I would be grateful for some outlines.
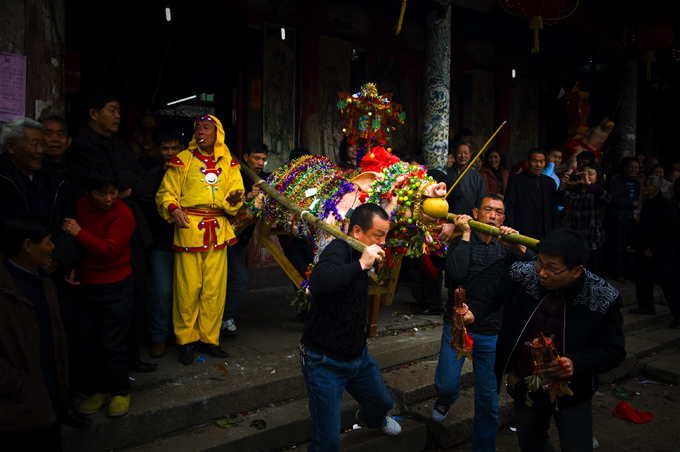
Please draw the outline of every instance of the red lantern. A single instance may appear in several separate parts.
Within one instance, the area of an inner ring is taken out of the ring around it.
[[[669,21],[660,17],[651,17],[640,24],[638,28],[639,43],[640,47],[644,53],[643,60],[646,63],[647,71],[646,75],[648,82],[651,78],[651,62],[655,61],[655,57],[654,53],[664,50],[672,43],[674,36],[673,24]]]
[[[499,0],[501,7],[510,14],[528,18],[529,20],[530,29],[534,31],[534,49],[537,54],[539,51],[538,31],[543,29],[543,20],[554,21],[556,22],[571,15],[577,9],[578,1],[570,11],[565,11],[566,0]]]

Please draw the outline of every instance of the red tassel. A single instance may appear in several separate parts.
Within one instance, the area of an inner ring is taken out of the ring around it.
[[[435,280],[437,279],[438,271],[432,262],[429,255],[425,254],[421,256],[421,261],[425,271],[424,270],[425,275],[428,279]]]

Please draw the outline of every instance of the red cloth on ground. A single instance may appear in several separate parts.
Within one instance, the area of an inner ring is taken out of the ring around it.
[[[638,410],[634,410],[627,401],[622,401],[614,408],[613,415],[621,419],[628,420],[635,423],[642,424],[652,421],[654,418],[654,414],[651,412],[643,412]]]
[[[110,209],[104,211],[92,204],[88,197],[77,200],[76,220],[82,228],[74,239],[81,249],[81,256],[77,265],[76,280],[88,284],[107,284],[121,281],[132,273],[130,262],[131,257],[130,244],[130,239],[135,227],[135,220],[131,209],[118,199]]]

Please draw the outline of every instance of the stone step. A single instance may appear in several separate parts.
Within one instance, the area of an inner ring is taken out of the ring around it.
[[[435,399],[420,402],[412,407],[411,416],[416,420],[423,422],[427,429],[429,437],[428,444],[433,450],[448,449],[460,444],[471,441],[473,432],[474,404],[474,394],[471,388],[461,389],[461,396],[451,408],[446,419],[440,423],[433,421],[431,415]],[[512,422],[512,410],[513,400],[503,390],[499,397],[499,428]]]
[[[643,374],[650,378],[661,380],[672,385],[680,385],[680,347],[675,346],[649,355],[641,361],[642,369]]]
[[[204,363],[181,367],[172,356],[164,363],[172,368],[149,374],[138,374],[132,389],[132,403],[130,413],[122,418],[112,420],[107,417],[104,409],[92,416],[93,427],[81,430],[64,429],[64,448],[69,451],[84,451],[107,450],[123,447],[184,430],[189,426],[209,424],[216,419],[244,412],[250,412],[275,404],[306,399],[306,392],[296,348],[299,335],[295,334],[295,342],[285,345],[279,344],[285,353],[277,355],[249,355],[241,359],[217,360],[209,357]],[[373,338],[369,341],[369,349],[382,369],[397,367],[438,353],[441,331],[428,321],[420,319],[404,321],[400,319],[396,325],[410,327],[415,323],[422,326],[416,331],[410,329],[406,332],[385,329],[384,336]],[[228,374],[223,373],[217,366],[226,360]]]
[[[225,450],[246,450],[256,452],[276,451],[305,444],[311,439],[308,402],[306,397],[287,403],[274,404],[251,413],[242,413],[229,416],[234,425],[229,428],[222,428],[217,425],[216,421],[157,438],[149,442],[122,447],[114,450],[121,451],[152,452],[166,452],[170,446],[173,450],[210,452]],[[399,419],[403,432],[396,438],[390,438],[377,431],[366,428],[351,430],[352,426],[357,423],[355,415],[360,406],[349,394],[344,393],[341,424],[347,428],[341,436],[342,450],[368,451],[370,447],[386,447],[390,450],[419,451],[426,447],[427,431],[423,423],[404,418]],[[263,422],[266,427],[260,430],[251,425],[254,421]],[[390,415],[397,415],[401,412],[396,404]],[[387,372],[386,375],[400,372],[403,368]],[[416,363],[408,368],[418,368],[421,363]],[[396,398],[399,392],[391,388]]]
[[[306,392],[299,364],[297,346],[303,326],[295,320],[285,296],[287,289],[254,291],[251,295],[267,305],[242,316],[238,323],[243,338],[221,343],[235,357],[224,360],[209,358],[204,362],[182,367],[176,360],[177,348],[171,347],[156,373],[134,375],[131,412],[123,418],[112,420],[106,417],[105,410],[92,416],[93,426],[84,430],[64,429],[64,449],[72,452],[123,449],[177,435],[195,437],[201,428],[223,432],[213,423],[218,419],[250,412],[257,413],[289,406],[298,407],[298,417],[288,413],[282,417],[300,427],[285,428],[272,421],[272,431],[281,430],[292,436],[280,446],[300,444],[309,439]],[[410,297],[402,292],[395,299],[395,305],[381,308],[378,336],[369,339],[369,351],[376,359],[395,397],[395,414],[416,413],[415,407],[423,403],[433,403],[434,394],[433,377],[440,345],[442,316],[414,316],[410,314]],[[623,314],[629,355],[625,363],[608,378],[612,380],[633,372],[640,367],[639,359],[661,350],[668,341],[677,344],[678,339],[671,330],[657,327],[671,321],[666,306],[657,306],[657,316],[637,316]],[[470,364],[466,363],[461,380],[464,389],[473,384]],[[218,369],[218,364],[227,364],[228,375]],[[206,437],[219,437],[219,433],[209,433]],[[354,416],[350,408],[348,417]],[[240,430],[257,430],[249,427]]]

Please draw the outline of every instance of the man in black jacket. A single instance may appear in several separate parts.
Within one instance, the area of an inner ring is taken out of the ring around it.
[[[546,163],[544,151],[532,148],[527,155],[527,171],[510,176],[505,197],[506,215],[505,224],[519,231],[524,235],[535,238],[540,240],[543,236],[558,227],[559,222],[557,192],[557,185],[551,177],[542,174]]]
[[[2,153],[0,155],[0,211],[2,215],[0,219],[0,227],[4,220],[19,214],[32,214],[41,216],[50,222],[55,246],[49,265],[44,270],[49,274],[57,274],[61,276],[73,269],[78,257],[77,248],[71,237],[60,229],[64,217],[75,215],[75,201],[71,185],[59,172],[49,169],[43,165],[45,147],[41,124],[28,118],[16,118],[3,125],[0,141]]]
[[[548,428],[550,419],[553,415],[560,435],[560,443],[562,452],[580,452],[592,450],[592,397],[599,384],[598,375],[617,367],[626,356],[620,309],[622,297],[616,289],[584,268],[589,252],[587,244],[578,233],[565,229],[559,229],[546,235],[538,244],[538,256],[535,263],[516,262],[500,282],[486,289],[484,296],[471,301],[464,317],[466,325],[484,319],[489,313],[503,305],[503,324],[498,335],[495,370],[499,392],[503,375],[508,372],[508,391],[514,399],[514,410],[519,446],[523,452],[553,450],[548,441]],[[539,373],[543,384],[551,381],[567,384],[573,395],[558,396],[554,401],[541,387],[533,393],[527,385],[534,373],[535,362],[528,344],[542,334],[551,337],[559,358],[552,361]]]
[[[635,250],[637,259],[636,295],[639,307],[628,311],[633,314],[654,315],[655,311],[653,299],[654,286],[657,281],[660,285],[669,308],[674,316],[669,328],[680,328],[680,301],[673,273],[673,262],[676,237],[675,232],[677,217],[677,207],[661,193],[662,179],[656,176],[650,176],[644,181],[643,188],[646,199],[641,210],[640,217],[635,236],[636,240]]]
[[[154,193],[146,196],[139,200],[140,206],[150,227],[154,234],[153,243],[148,247],[150,276],[149,323],[148,329],[152,342],[150,353],[151,358],[160,358],[166,355],[166,342],[174,336],[173,327],[171,318],[172,308],[172,294],[174,259],[174,252],[172,248],[174,233],[174,225],[165,221],[158,213],[155,201],[155,192],[160,186],[166,171],[166,163],[184,149],[181,133],[168,129],[159,131],[156,137],[160,156],[156,159],[149,160],[149,166],[147,177],[154,188]]]
[[[342,394],[346,389],[362,407],[357,413],[357,419],[371,428],[380,428],[386,435],[395,436],[401,433],[401,427],[394,419],[386,415],[393,405],[393,398],[382,377],[376,361],[368,354],[365,335],[367,317],[368,275],[376,260],[382,260],[385,254],[381,247],[384,243],[389,229],[389,216],[382,208],[374,204],[364,204],[355,209],[350,218],[349,235],[367,246],[361,254],[351,248],[347,242],[337,239],[330,242],[323,251],[309,278],[309,290],[312,294],[310,310],[306,316],[304,330],[300,346],[300,357],[307,388],[313,437],[307,451],[340,451],[340,442]]]
[[[68,408],[68,377],[66,339],[59,312],[56,289],[52,281],[39,270],[48,264],[54,245],[51,240],[51,226],[45,218],[34,215],[18,215],[4,221],[1,239],[8,254],[0,254],[0,443],[5,451],[43,451],[58,452],[62,451],[60,423],[56,420]]]
[[[227,248],[228,282],[223,316],[220,335],[227,337],[238,337],[239,333],[234,320],[235,316],[244,296],[248,282],[249,274],[246,264],[247,250],[248,244],[255,230],[255,225],[250,225],[236,237],[237,243]],[[244,163],[263,180],[267,179],[271,173],[263,171],[270,151],[266,144],[249,144],[243,155]],[[254,183],[242,170],[241,174],[245,189],[245,201],[249,202],[259,195],[260,191],[259,185]]]
[[[120,105],[115,95],[104,89],[95,89],[84,95],[84,105],[87,118],[87,125],[81,134],[75,138],[66,155],[67,168],[72,172],[72,179],[83,196],[84,192],[80,186],[82,175],[90,166],[96,163],[102,164],[113,169],[116,173],[118,181],[118,197],[132,210],[135,217],[136,227],[130,242],[132,255],[131,263],[134,277],[134,300],[131,325],[128,336],[128,350],[129,370],[139,372],[149,372],[157,369],[157,365],[141,361],[139,351],[142,332],[147,315],[148,303],[147,265],[146,248],[153,242],[153,237],[138,201],[146,195],[153,193],[154,188],[137,160],[133,150],[126,144],[114,138],[119,128],[121,120]]]
[[[455,289],[460,285],[466,292],[466,296],[472,300],[481,294],[487,286],[497,281],[516,260],[532,260],[535,254],[524,246],[510,243],[485,234],[471,231],[468,223],[472,218],[467,215],[456,215],[455,227],[463,233],[452,240],[446,259],[446,273],[449,284],[449,300],[447,304],[437,369],[435,375],[435,386],[438,397],[432,412],[432,420],[442,422],[447,416],[451,405],[456,402],[460,394],[460,376],[465,358],[457,359],[457,352],[451,345],[452,317],[454,313]],[[498,427],[498,397],[494,372],[496,343],[501,323],[501,312],[496,312],[467,330],[473,340],[473,359],[475,404],[472,447],[474,451],[495,452],[495,440]],[[518,232],[502,225],[505,217],[503,200],[498,194],[488,194],[473,211],[475,220],[501,229],[503,235]]]

